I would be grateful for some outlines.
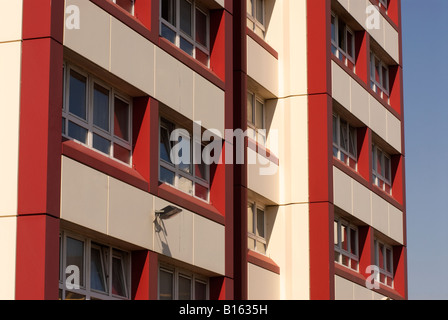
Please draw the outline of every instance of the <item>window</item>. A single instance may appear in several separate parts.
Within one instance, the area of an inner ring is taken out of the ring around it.
[[[77,141],[106,155],[129,165],[131,164],[131,131],[132,107],[131,100],[127,97],[119,93],[113,88],[86,73],[71,66],[66,66],[64,69],[66,74],[65,77],[64,101],[62,113],[62,134],[63,136]]]
[[[387,193],[392,195],[391,172],[391,157],[380,148],[376,145],[373,145],[372,150],[373,172],[372,176],[374,185],[375,185]]]
[[[208,11],[198,6],[197,0],[161,0],[160,24],[161,36],[165,38],[194,58],[206,66],[209,67],[209,16]]]
[[[379,6],[382,7],[387,10],[388,6],[388,0],[379,0]]]
[[[383,62],[373,53],[371,53],[371,59],[370,63],[371,67],[371,87],[373,91],[380,95],[381,98],[385,100],[389,103],[389,69],[387,65]]]
[[[261,205],[254,202],[248,202],[248,248],[251,250],[256,251],[262,254],[266,254],[267,246],[266,237],[265,212],[265,208]]]
[[[265,0],[247,0],[247,24],[248,28],[264,39],[266,30],[265,23]]]
[[[375,280],[390,287],[393,287],[393,251],[392,247],[377,239],[374,240],[375,260],[375,264],[379,269],[379,274],[377,274],[377,278]]]
[[[126,11],[132,15],[134,15],[134,0],[111,0],[115,3],[121,7]]]
[[[186,193],[207,202],[209,201],[209,165],[206,164],[201,157],[200,161],[193,161],[193,156],[196,150],[200,151],[201,156],[205,146],[198,140],[192,139],[189,131],[176,125],[168,120],[161,118],[160,123],[159,168],[159,181],[169,184]]]
[[[249,91],[247,94],[248,132],[248,136],[259,144],[265,146],[266,146],[266,141],[265,118],[265,105],[264,100]]]
[[[331,35],[332,51],[335,56],[343,62],[346,66],[355,71],[355,39],[354,32],[347,26],[345,22],[332,12],[331,19]]]
[[[63,231],[60,235],[60,264],[59,291],[60,299],[65,300],[110,300],[129,299],[130,267],[130,253],[98,243],[92,240]],[[79,270],[79,283],[76,282],[77,276]],[[79,284],[79,289],[74,286]]]
[[[357,271],[359,262],[358,243],[358,229],[354,226],[346,221],[336,217],[334,221],[334,240],[335,258],[335,262]]]
[[[357,170],[357,129],[344,120],[337,114],[333,114],[333,156],[352,168],[352,169]]]
[[[208,279],[197,274],[192,273],[188,271],[168,266],[161,266],[159,269],[159,300],[209,300],[209,286]]]

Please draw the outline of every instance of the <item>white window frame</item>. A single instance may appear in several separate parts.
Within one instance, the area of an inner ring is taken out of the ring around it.
[[[123,10],[124,10],[130,14],[134,16],[135,14],[135,0],[131,0],[132,2],[132,12],[129,12],[123,8]],[[119,6],[117,3],[117,0],[111,0],[111,1]]]
[[[62,230],[60,233],[60,255],[59,259],[60,265],[59,288],[63,300],[67,291],[84,296],[86,300],[96,299],[105,300],[130,300],[131,284],[131,256],[130,252],[118,248],[103,244],[94,240],[68,231]],[[64,273],[67,267],[66,262],[66,248],[67,238],[71,238],[83,242],[84,256],[83,275],[82,284],[79,289],[67,289],[65,281],[70,274]],[[92,289],[90,281],[91,273],[91,248],[99,248],[102,256],[102,261],[104,264],[106,292],[103,292]],[[112,283],[113,279],[112,272],[112,257],[117,256],[117,251],[123,253],[119,257],[122,263],[123,275],[122,275],[125,282],[125,288],[126,296],[123,297],[112,293]]]
[[[331,43],[334,48],[335,52],[334,53],[337,58],[344,62],[344,63],[348,68],[348,60],[353,64],[353,71],[356,72],[355,57],[355,34],[349,26],[343,21],[345,28],[344,32],[346,39],[345,43],[348,48],[349,44],[352,48],[353,56],[349,56],[347,48],[343,48],[339,47],[339,24],[340,20],[339,16],[332,12],[330,17],[334,18],[335,24],[334,22],[335,34],[335,39],[331,38]],[[352,41],[350,45],[349,43],[347,33],[350,33],[352,37]]]
[[[197,0],[185,0],[191,4],[192,10],[191,14],[192,16],[192,36],[189,35],[183,32],[180,27],[180,0],[175,0],[175,9],[176,13],[175,20],[175,25],[173,25],[162,17],[162,0],[160,0],[159,19],[160,36],[162,36],[162,28],[164,24],[168,28],[175,33],[175,41],[174,45],[180,49],[187,54],[187,52],[183,51],[180,47],[180,39],[181,37],[188,42],[193,46],[193,53],[192,57],[196,59],[196,50],[197,48],[207,55],[207,67],[210,67],[210,15],[208,10],[196,4]],[[202,12],[206,17],[206,46],[203,45],[196,40],[196,9]]]
[[[383,183],[382,190],[386,192],[386,188],[385,184],[389,185],[390,189],[389,194],[392,194],[392,181],[391,183],[392,175],[392,170],[391,166],[392,166],[391,156],[385,152],[382,148],[378,147],[378,145],[374,144],[372,146],[372,177],[374,185],[380,188],[380,179]],[[377,169],[377,164],[378,152],[382,152],[381,162],[381,166],[386,169],[385,164],[387,158],[389,165],[388,171],[389,179],[382,175]]]
[[[266,232],[267,231],[266,224],[266,220],[267,216],[266,211],[266,206],[256,201],[248,201],[247,208],[252,207],[252,211],[253,215],[252,220],[252,226],[251,228],[252,232],[248,230],[248,238],[255,242],[254,248],[254,252],[255,251],[261,254],[266,255],[267,251],[267,247]],[[256,233],[258,223],[257,218],[258,214],[258,210],[263,211],[264,218],[263,219],[263,227],[264,237],[257,234]],[[265,247],[262,249],[258,248],[258,243],[260,243]],[[247,217],[247,218],[249,222],[249,217]]]
[[[199,282],[206,285],[206,300],[210,300],[210,287],[209,278],[198,274],[188,270],[164,263],[160,263],[158,270],[158,279],[160,279],[160,272],[162,271],[167,273],[171,273],[173,276],[172,290],[173,290],[173,300],[179,300],[179,277],[183,277],[191,280],[191,300],[195,300],[195,283]],[[158,300],[160,300],[160,281],[158,281]]]
[[[334,245],[335,252],[339,254],[339,258],[337,260],[335,256],[335,261],[339,264],[352,270],[359,271],[359,236],[358,227],[343,219],[337,216],[335,216],[334,222],[337,229],[334,236],[338,243]],[[342,248],[342,225],[347,229],[347,237],[348,249],[346,250]],[[351,233],[355,231],[355,254],[351,253]],[[344,264],[342,260],[343,256],[349,259],[348,266]],[[352,260],[356,262],[356,269],[352,268]]]
[[[249,137],[260,145],[265,146],[267,145],[266,119],[266,102],[263,98],[251,91],[247,91],[247,95],[251,95],[252,103],[252,115],[253,119],[247,119],[247,121],[249,132]],[[257,105],[256,107],[257,102],[261,103],[263,112],[262,119],[262,128],[257,127],[255,123],[257,118]]]
[[[371,65],[370,71],[371,87],[374,92],[378,93],[379,89],[380,97],[384,99],[384,95],[386,95],[388,99],[388,104],[390,100],[390,94],[389,71],[389,67],[375,54],[371,51],[370,60],[370,67]],[[380,70],[379,75],[379,83],[376,79],[375,74],[376,65],[375,61],[377,60],[379,61],[379,66]],[[383,67],[386,71],[386,79],[383,79]]]
[[[64,63],[64,88],[62,114],[63,127],[62,136],[70,140],[73,140],[97,152],[123,164],[130,167],[132,166],[132,118],[133,110],[132,99],[118,91],[104,82],[92,76],[83,70],[71,64]],[[86,78],[86,119],[83,119],[69,112],[70,90],[70,76],[71,70],[81,75]],[[94,125],[93,120],[94,86],[96,84],[109,91],[109,132]],[[114,113],[115,97],[120,100],[129,105],[128,124],[128,134],[129,142],[114,135],[114,120],[113,122]],[[87,130],[87,143],[79,141],[69,136],[68,132],[69,128],[69,121]],[[93,135],[95,134],[110,141],[110,150],[108,154],[94,148],[93,145]],[[124,162],[114,157],[114,143],[129,151],[129,163]]]
[[[336,158],[344,163],[349,166],[349,161],[348,157],[352,159],[356,164],[356,171],[358,167],[358,163],[357,136],[357,128],[353,126],[349,122],[344,119],[341,119],[340,115],[336,113],[333,113],[333,118],[336,118],[336,123],[337,141],[335,141],[333,136],[333,155],[337,149]],[[341,130],[340,128],[341,124],[341,120],[347,122],[347,139],[348,137],[347,144],[348,150],[344,149],[341,144]],[[354,154],[350,152],[350,142],[351,130],[349,129],[354,129],[354,135],[353,139],[354,149]],[[347,155],[347,159],[342,160],[342,153]]]
[[[165,183],[174,187],[179,190],[181,190],[179,187],[179,180],[181,176],[193,182],[192,194],[187,193],[195,198],[205,202],[209,204],[210,198],[210,165],[204,164],[206,169],[206,173],[207,179],[202,179],[196,176],[196,167],[193,160],[193,144],[198,144],[202,147],[203,146],[202,142],[192,137],[191,133],[190,135],[190,145],[191,163],[192,171],[191,175],[179,168],[179,166],[175,164],[169,163],[161,158],[160,142],[159,143],[159,178],[161,175],[160,168],[164,168],[174,173],[174,185],[164,182]],[[182,127],[178,126],[175,122],[171,121],[164,117],[159,117],[159,135],[163,134],[161,133],[162,128],[167,130],[169,135],[171,135],[171,130],[167,125],[173,127],[172,130],[181,129],[188,131],[189,133],[190,131]],[[196,185],[200,185],[208,190],[207,200],[197,197],[195,191]],[[201,161],[205,161],[202,158],[201,156]],[[160,141],[160,135],[158,140]]]
[[[394,276],[393,271],[394,267],[393,260],[393,248],[389,245],[377,238],[374,238],[374,246],[375,264],[378,268],[380,272],[376,274],[376,281],[385,285],[392,288],[394,287]],[[382,245],[384,250],[383,255],[384,260],[383,263],[385,267],[381,268],[379,264],[379,256],[380,244]],[[387,270],[387,265],[390,261],[392,272]],[[387,277],[391,279],[392,284],[390,285],[387,284]],[[381,275],[385,275],[385,281],[381,281]],[[386,253],[388,249],[391,252],[389,257]]]
[[[263,39],[264,39],[266,35],[266,0],[262,0],[263,20],[262,22],[260,21],[256,18],[257,6],[257,0],[246,0],[251,2],[252,4],[252,12],[249,12],[249,6],[247,9],[247,23],[249,28],[257,34],[258,34],[257,29],[262,32],[261,33]]]

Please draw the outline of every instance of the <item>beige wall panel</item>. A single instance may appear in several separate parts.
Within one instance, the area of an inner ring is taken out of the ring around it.
[[[337,168],[333,166],[333,174],[334,196],[334,204],[345,211],[351,213],[353,212],[352,207],[352,181],[353,179],[343,172]]]
[[[366,301],[369,300],[373,300],[373,291],[369,290],[367,287],[361,286],[357,284],[353,283],[354,300],[362,300]]]
[[[64,28],[64,45],[107,70],[109,70],[110,62],[110,22],[111,18],[109,14],[96,5],[89,1],[66,0],[66,8],[70,5],[75,5],[79,7],[80,17],[80,29],[72,29]]]
[[[62,157],[62,173],[61,196],[61,219],[63,219],[96,231],[107,234],[108,179],[108,176],[79,163],[67,157]]]
[[[388,235],[393,239],[402,244],[404,243],[404,234],[403,217],[403,213],[395,207],[391,205],[389,205],[389,233]]]
[[[368,126],[369,122],[369,93],[355,81],[351,78],[351,98],[350,109],[353,115],[354,115],[361,121]]]
[[[400,153],[402,152],[401,139],[402,136],[401,131],[401,122],[391,113],[387,111],[387,142]]]
[[[198,215],[194,215],[194,265],[223,275],[225,274],[225,230],[224,226]]]
[[[15,300],[15,280],[16,258],[16,248],[17,226],[17,217],[0,217],[0,257],[1,255],[0,264],[0,300]]]
[[[247,52],[248,56],[247,67],[248,76],[249,76],[269,91],[276,96],[278,96],[278,60],[262,47],[251,38],[247,35]]]
[[[353,284],[351,281],[347,280],[346,279],[336,275],[335,278],[335,300],[352,300],[354,299],[354,295]]]
[[[194,217],[192,212],[184,210],[182,212],[166,220],[158,220],[160,228],[157,228],[157,224],[155,224],[154,239],[154,251],[162,254],[166,256],[174,258],[190,264],[194,263],[193,257],[194,257],[193,243],[194,237],[194,229],[193,225]],[[170,203],[159,198],[155,197],[154,200],[155,206],[155,210],[160,210],[169,205]]]
[[[248,300],[280,300],[280,294],[279,275],[249,263],[248,266]]]
[[[225,126],[224,122],[225,102],[225,96],[223,91],[198,74],[194,73],[194,121],[202,121],[202,126],[208,129],[217,129],[223,138],[224,132]]]
[[[372,200],[372,226],[379,231],[387,235],[389,232],[389,204],[383,199],[379,196],[372,192],[371,194]]]
[[[5,215],[17,215],[18,187],[18,165],[20,100],[21,54],[21,41],[7,43],[0,43],[0,81],[0,93],[2,101],[0,111],[0,143],[3,149],[8,151],[7,156],[0,157],[0,179],[2,182],[0,185],[0,216]],[[11,6],[10,4],[6,5],[4,1],[2,5]]]
[[[351,100],[350,101],[351,93],[350,91],[351,85],[350,86],[351,78],[345,71],[334,62],[331,62],[332,68],[332,97],[336,100],[344,107],[348,110],[350,110],[350,106]]]
[[[258,154],[253,150],[251,148],[247,148],[248,158],[248,188],[262,196],[272,201],[272,202],[279,203],[279,173],[278,166],[271,162],[267,159]],[[263,174],[264,170],[272,171],[272,174]],[[254,159],[253,161],[249,159]]]
[[[23,0],[16,0],[12,1],[0,1],[0,42],[8,41],[21,40],[22,38],[22,24]]]
[[[154,96],[154,58],[155,60],[154,46],[151,42],[144,38],[116,19],[111,17],[111,43],[110,72],[120,77],[129,83],[145,92],[149,95]]]
[[[387,122],[386,118],[387,114],[387,110],[372,96],[369,97],[370,103],[370,128],[381,137],[385,140],[387,140]]]
[[[399,35],[397,31],[387,22],[384,23],[385,39],[385,46],[384,44],[385,49],[389,54],[395,61],[398,65],[399,61],[400,63],[399,58],[400,55],[399,50]]]
[[[347,10],[365,29],[366,27],[366,19],[367,17],[366,10],[369,0],[348,0],[348,10]],[[346,4],[347,0],[337,0],[346,8],[347,8]]]
[[[359,219],[367,224],[371,224],[371,202],[370,198],[371,191],[356,181],[353,181],[353,210],[352,214]]]
[[[153,249],[153,222],[155,218],[153,206],[153,196],[136,188],[110,177],[109,180],[109,204],[108,227],[108,234],[112,236],[147,249]]]

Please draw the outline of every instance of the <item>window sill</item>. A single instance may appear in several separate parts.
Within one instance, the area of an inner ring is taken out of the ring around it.
[[[355,283],[367,289],[366,282],[367,278],[361,274],[345,267],[340,265],[336,262],[334,263],[335,269],[335,275],[339,276],[345,279]],[[389,297],[394,300],[404,300],[404,298],[395,290],[380,283],[379,282],[380,288],[378,289],[371,289],[379,294]]]
[[[258,35],[252,30],[250,28],[246,27],[247,33],[248,36],[262,47],[269,53],[277,60],[279,59],[279,55],[277,51],[273,48],[262,38]]]
[[[126,183],[144,191],[148,192],[149,188],[149,183],[134,169],[99,153],[83,145],[72,140],[67,140],[66,138],[62,138],[62,155],[72,159],[92,168],[103,173]]]
[[[225,225],[225,219],[224,215],[219,212],[214,206],[194,197],[183,192],[167,184],[159,182],[157,192],[157,196],[161,198],[202,216],[215,222],[222,225]]]
[[[218,77],[213,71],[192,57],[176,46],[168,40],[160,36],[158,43],[159,47],[194,71],[196,72],[222,90],[225,90],[225,84],[223,80]]]
[[[273,260],[266,256],[254,251],[250,250],[248,250],[247,259],[248,257],[248,262],[267,270],[277,274],[280,275],[280,268]]]

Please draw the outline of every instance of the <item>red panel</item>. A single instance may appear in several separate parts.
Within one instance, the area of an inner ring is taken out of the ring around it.
[[[22,33],[23,39],[28,39],[50,37],[59,42],[62,43],[63,39],[64,17],[64,1],[56,0],[42,0],[38,1],[34,0],[23,0],[23,31]]]
[[[369,34],[365,31],[357,31],[355,35],[355,39],[356,65],[356,73],[362,80],[366,85],[370,85],[370,53]]]
[[[402,93],[402,82],[403,72],[402,67],[398,66],[390,66],[389,69],[390,96],[390,106],[401,116],[403,112],[402,107],[403,102]]]
[[[210,14],[210,38],[211,42],[210,47],[210,68],[222,81],[226,80],[226,17],[227,14],[225,10],[212,10]]]
[[[234,282],[234,280],[226,277],[213,277],[215,278],[210,278],[210,300],[216,301],[217,300],[233,300]]]
[[[149,251],[132,251],[132,270],[131,274],[132,280],[132,300],[158,300],[158,295],[157,289],[158,287],[158,256],[156,253]]]
[[[150,131],[150,102],[149,97],[144,97],[140,98],[134,98],[133,103],[133,125],[132,127],[133,131],[133,167],[146,181],[150,181]]]
[[[32,216],[19,216],[17,222],[16,283],[16,300],[58,300],[58,294],[59,256],[59,219],[46,215],[34,215]]]
[[[148,1],[135,1],[134,4],[134,15],[147,29],[151,30],[152,28],[152,3],[155,2],[159,2],[157,1],[150,1],[146,0]]]
[[[19,214],[48,213],[58,218],[60,207],[60,182],[61,136],[62,74],[63,46],[49,38],[22,41],[22,74],[20,116],[19,170],[19,192],[18,210]]]
[[[395,270],[394,271],[394,288],[400,295],[406,299],[408,298],[407,277],[407,248],[403,246],[402,248],[398,246],[393,248],[394,266]]]

